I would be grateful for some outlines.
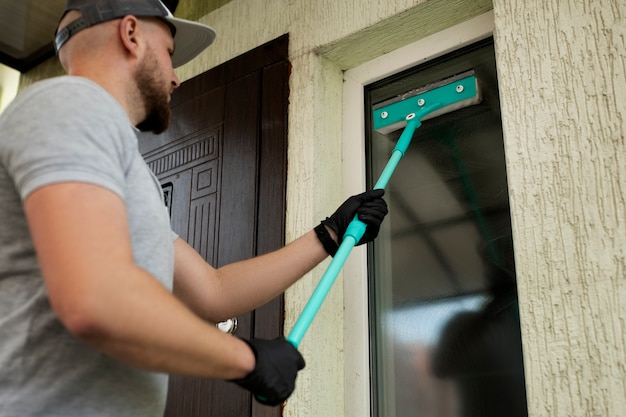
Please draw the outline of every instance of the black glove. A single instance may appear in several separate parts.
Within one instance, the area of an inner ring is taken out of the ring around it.
[[[357,244],[358,245],[370,242],[376,238],[380,229],[381,224],[388,211],[386,201],[381,197],[385,194],[383,189],[375,189],[348,198],[332,215],[321,222],[322,227],[325,225],[331,228],[338,236],[338,243],[341,244],[344,235],[348,226],[353,219],[355,215],[363,222],[367,225],[364,235]],[[334,256],[337,248],[333,249],[327,237],[323,236],[325,232],[318,226],[315,230],[328,253]]]
[[[295,381],[298,371],[304,368],[306,362],[296,348],[282,337],[272,340],[254,339],[244,340],[250,347],[254,353],[256,360],[255,370],[242,379],[231,381],[250,391],[259,402],[268,405],[278,405],[285,401],[291,394],[295,387]]]

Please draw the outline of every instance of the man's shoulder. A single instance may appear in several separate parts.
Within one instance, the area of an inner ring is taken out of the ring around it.
[[[65,75],[38,81],[24,90],[17,98],[27,98],[30,96],[39,96],[42,94],[46,94],[54,96],[63,97],[69,95],[74,95],[78,93],[84,92],[89,95],[101,95],[105,96],[109,94],[100,86],[96,83],[84,77]]]
[[[82,77],[65,75],[38,81],[21,92],[6,110],[5,118],[10,117],[20,119],[19,114],[27,114],[47,120],[53,119],[64,120],[89,118],[90,115],[105,115],[116,120],[125,120],[126,116],[120,104],[102,87],[89,79]]]

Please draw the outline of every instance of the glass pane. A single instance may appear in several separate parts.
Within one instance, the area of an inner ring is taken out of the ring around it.
[[[372,361],[374,416],[387,417],[527,416],[527,412],[508,195],[493,43],[490,39],[368,87],[366,95],[370,107],[427,84],[470,69],[474,69],[481,85],[483,101],[479,104],[426,121],[416,131],[411,145],[396,169],[387,187],[386,196],[390,211],[372,250],[373,257],[370,287],[372,314]],[[371,184],[375,182],[389,158],[402,130],[383,135],[370,128],[368,149]]]

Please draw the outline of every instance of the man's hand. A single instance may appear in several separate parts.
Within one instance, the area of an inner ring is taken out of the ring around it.
[[[380,229],[381,224],[388,211],[386,201],[381,197],[385,194],[383,189],[375,189],[348,198],[332,215],[321,222],[324,225],[330,228],[336,233],[338,240],[337,244],[341,244],[344,235],[348,226],[353,219],[355,215],[368,226],[363,236],[357,244],[358,245],[370,242],[376,238]]]
[[[281,337],[273,340],[254,339],[244,340],[250,347],[255,354],[256,362],[255,369],[243,379],[231,381],[252,392],[259,402],[268,405],[279,405],[290,396],[295,387],[295,381],[298,371],[304,368],[305,362],[302,356],[292,344]]]

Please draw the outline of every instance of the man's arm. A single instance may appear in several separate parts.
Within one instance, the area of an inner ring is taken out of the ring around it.
[[[349,224],[356,214],[368,226],[359,244],[369,242],[377,236],[380,225],[387,213],[387,206],[383,198],[384,190],[372,190],[349,198],[329,217],[322,221],[321,227],[328,232],[325,238],[327,248],[321,242],[315,230],[309,232],[282,248],[264,255],[233,263],[216,269],[206,263],[195,250],[181,239],[175,241],[175,278],[174,291],[189,307],[203,318],[216,322],[253,310],[278,295],[328,256],[327,250],[333,252],[332,248],[343,236]]]
[[[124,203],[117,195],[101,187],[82,183],[61,183],[40,188],[27,197],[24,206],[51,304],[59,318],[70,332],[96,349],[129,364],[151,370],[186,375],[232,379],[244,377],[255,368],[255,357],[245,342],[221,332],[195,315],[147,272],[134,264]]]
[[[190,246],[180,238],[175,241],[175,274],[174,293],[195,312],[207,320],[218,322],[252,310],[277,296],[328,256],[315,233],[311,231],[281,249],[256,257],[233,263],[217,269],[206,263],[202,257]]]

